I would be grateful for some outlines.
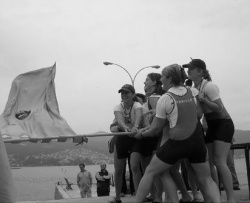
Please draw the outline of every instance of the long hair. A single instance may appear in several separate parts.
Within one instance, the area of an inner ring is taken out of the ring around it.
[[[145,95],[140,93],[136,93],[136,99],[137,97],[141,98],[143,103],[144,103],[148,100],[147,99]],[[138,99],[137,100],[138,102]]]
[[[162,88],[162,82],[160,81],[161,77],[161,74],[157,73],[150,73],[147,75],[152,81],[156,82],[154,90],[152,93],[152,94],[156,93],[155,94],[163,95],[165,92]]]
[[[212,81],[211,77],[208,70],[202,70],[202,74],[203,78],[209,81]]]

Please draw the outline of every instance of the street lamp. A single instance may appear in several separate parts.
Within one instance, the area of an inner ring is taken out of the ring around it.
[[[134,84],[136,77],[138,74],[140,72],[144,69],[149,68],[153,68],[158,69],[161,67],[158,65],[148,66],[141,68],[135,75],[133,79],[131,75],[124,67],[123,67],[118,64],[109,62],[103,62],[103,64],[107,66],[110,65],[115,65],[121,68],[126,71],[130,78],[133,86],[134,86]]]

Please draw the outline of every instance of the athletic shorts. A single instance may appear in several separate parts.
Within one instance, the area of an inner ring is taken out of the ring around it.
[[[160,136],[150,137],[144,138],[143,141],[144,139],[144,144],[143,149],[142,156],[146,157],[148,156],[152,156],[153,154],[152,152],[156,150],[158,145],[159,145],[159,140],[160,142],[161,134]]]
[[[135,152],[137,152],[141,154],[143,153],[143,139],[138,140],[138,139],[127,136],[117,136],[115,144],[116,149],[118,157],[118,159],[121,159],[128,158],[129,154]]]
[[[231,143],[235,131],[233,121],[230,119],[216,119],[212,120],[207,120],[208,129],[205,138],[205,142],[208,143],[212,143],[216,140],[221,141],[228,143]]]
[[[208,158],[208,155],[206,146],[204,140],[203,134],[202,127],[200,123],[198,123],[196,127],[195,132],[189,137],[183,140],[176,140],[170,139],[163,144],[157,151],[156,156],[162,161],[168,164],[173,165],[178,161],[186,158],[188,159],[190,163],[205,163]]]

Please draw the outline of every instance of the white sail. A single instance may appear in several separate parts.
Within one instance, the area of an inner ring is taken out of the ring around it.
[[[64,137],[73,137],[78,136],[71,128],[60,114],[57,99],[56,97],[54,80],[56,71],[56,63],[52,67],[44,68],[18,75],[13,81],[6,106],[0,118],[0,129],[2,137],[4,141],[32,141],[43,140],[47,142],[51,139],[57,139],[65,141]]]

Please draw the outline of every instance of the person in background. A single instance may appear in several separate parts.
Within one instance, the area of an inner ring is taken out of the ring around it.
[[[80,190],[80,192],[81,198],[92,197],[92,190],[91,192],[92,184],[92,176],[90,172],[85,169],[85,164],[81,163],[82,164],[79,164],[80,171],[77,175],[77,184]]]
[[[100,166],[101,170],[95,174],[95,177],[97,181],[97,196],[109,196],[110,192],[110,186],[111,174],[107,171],[106,167],[106,163],[102,163]]]
[[[156,135],[161,131],[163,131],[162,140],[165,139],[165,143],[159,148],[149,164],[141,181],[137,192],[135,202],[138,203],[142,202],[149,191],[156,175],[162,175],[165,192],[167,193],[167,197],[166,201],[175,203],[179,203],[179,199],[177,193],[177,189],[174,182],[169,173],[169,169],[178,161],[182,159],[188,158],[197,175],[202,191],[206,201],[220,203],[220,198],[219,191],[217,186],[211,177],[209,164],[207,160],[208,158],[208,153],[204,141],[202,128],[201,124],[198,120],[197,113],[197,109],[191,90],[183,85],[186,75],[184,70],[179,64],[172,64],[172,65],[165,67],[162,71],[161,81],[163,85],[163,89],[167,91],[157,102],[156,111],[156,115],[152,123],[149,128],[145,128],[140,130],[134,129],[133,133],[135,137],[139,139]]]
[[[132,137],[128,136],[116,136],[115,140],[114,151],[114,164],[115,170],[114,174],[115,186],[115,190],[116,196],[111,200],[107,202],[112,203],[122,203],[120,195],[122,186],[124,169],[125,168],[126,160],[130,154],[130,160],[131,168],[133,176],[133,180],[136,191],[137,190],[139,183],[141,179],[142,175],[140,168],[141,158],[141,152],[143,148],[143,143]],[[135,89],[132,85],[126,84],[119,89],[118,93],[121,93],[122,102],[115,106],[114,109],[115,119],[118,125],[119,131],[128,132],[134,129],[139,129],[141,124],[142,116],[142,108],[140,103],[136,101]]]
[[[200,59],[191,59],[190,63],[182,65],[184,68],[188,68],[188,76],[194,83],[196,89],[200,91],[198,96],[208,127],[207,132],[205,137],[205,141],[208,148],[209,154],[209,158],[212,174],[213,179],[218,182],[217,172],[213,169],[215,165],[218,172],[222,182],[224,186],[227,197],[227,201],[231,203],[235,203],[236,201],[234,195],[232,176],[229,169],[227,165],[227,157],[230,150],[231,145],[234,132],[234,124],[222,101],[219,90],[218,86],[212,82],[211,77],[207,69],[206,65],[204,61]]]
[[[159,99],[165,92],[162,88],[162,84],[160,80],[161,78],[161,74],[157,73],[149,73],[146,78],[144,84],[144,90],[147,97],[147,103],[145,103],[145,109],[147,109],[146,113],[144,113],[144,118],[148,120],[145,123],[145,125],[149,126],[152,122],[155,116],[156,105]],[[158,135],[159,136],[145,138],[145,154],[148,158],[145,163],[143,167],[144,171],[150,162],[152,158],[155,153],[157,148],[160,145],[162,133],[161,131]],[[162,194],[163,190],[161,181],[159,177],[156,177],[153,184],[149,194],[145,199],[145,201],[152,201],[156,203],[161,202],[162,200]]]

